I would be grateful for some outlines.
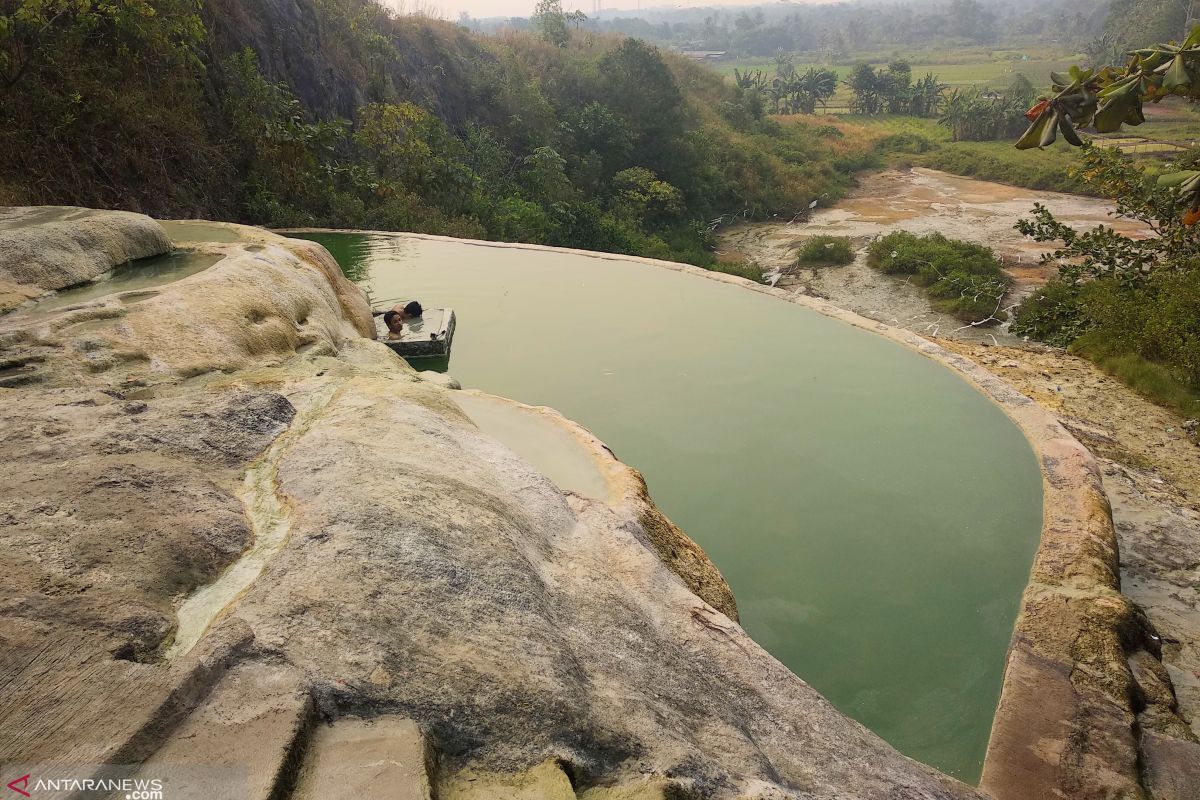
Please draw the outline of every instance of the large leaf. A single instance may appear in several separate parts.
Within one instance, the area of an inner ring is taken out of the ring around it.
[[[1119,130],[1129,112],[1133,108],[1134,100],[1126,96],[1119,96],[1111,99],[1101,106],[1095,115],[1093,122],[1095,129],[1101,133],[1111,133]]]
[[[1048,127],[1052,128],[1052,117],[1056,116],[1051,111],[1046,110],[1032,123],[1016,144],[1016,149],[1031,149],[1037,147],[1042,147],[1041,142],[1045,134]]]
[[[1058,122],[1058,126],[1065,140],[1070,144],[1074,146],[1082,146],[1083,143],[1070,119],[1066,116],[1060,116]]]
[[[1043,130],[1041,138],[1038,145],[1041,149],[1055,142],[1057,135],[1061,116],[1056,109],[1047,115],[1048,119],[1047,127]]]
[[[1190,84],[1192,79],[1187,69],[1182,55],[1176,55],[1164,75],[1163,81],[1163,85],[1168,91],[1175,92],[1186,89]]]
[[[1192,170],[1181,171],[1162,175],[1157,178],[1157,185],[1162,188],[1172,188],[1180,186],[1184,183],[1200,175],[1200,171]]]

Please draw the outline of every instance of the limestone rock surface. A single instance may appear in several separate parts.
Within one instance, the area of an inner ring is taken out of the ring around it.
[[[163,254],[172,250],[172,243],[160,225],[148,216],[128,212],[52,207],[0,207],[0,311],[8,310],[32,297],[88,281],[127,261]]]

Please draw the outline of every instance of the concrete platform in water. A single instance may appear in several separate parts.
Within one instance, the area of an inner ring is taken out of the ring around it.
[[[401,339],[389,339],[387,327],[384,323],[381,311],[375,311],[376,337],[404,359],[446,357],[450,355],[456,320],[453,308],[427,308],[422,316],[404,324]]]

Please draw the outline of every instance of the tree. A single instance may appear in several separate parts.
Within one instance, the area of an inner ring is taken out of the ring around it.
[[[651,171],[642,167],[634,167],[617,173],[613,179],[616,205],[620,211],[640,223],[645,222],[658,225],[675,221],[684,208],[683,196],[677,188],[659,178]]]
[[[384,195],[393,187],[399,187],[453,213],[460,213],[468,207],[469,199],[476,177],[465,162],[467,155],[461,142],[450,135],[444,123],[427,110],[409,102],[395,104],[370,104],[359,109],[359,128],[354,136],[354,142],[369,159],[377,173],[386,181],[382,186]]]
[[[911,65],[905,60],[896,60],[889,64],[886,71],[881,74],[881,92],[885,100],[887,113],[896,114],[905,114],[909,113],[911,82]]]
[[[867,115],[873,115],[879,112],[881,104],[879,76],[871,65],[864,63],[858,63],[845,82],[854,94],[854,98],[851,104],[851,112]]]
[[[682,114],[683,96],[661,53],[654,47],[638,39],[625,39],[621,44],[606,54],[598,63],[603,103],[615,112],[629,131],[635,146],[643,155],[646,165],[662,172],[668,161],[667,152],[682,129]]]
[[[1007,97],[1011,98],[1016,103],[1022,104],[1026,107],[1035,101],[1038,93],[1037,89],[1025,74],[1019,73],[1014,79],[1005,93]]]
[[[993,92],[982,92],[977,89],[963,90],[954,89],[946,99],[938,123],[950,130],[953,141],[988,141],[1012,138],[1020,134],[1027,122],[1022,112],[1027,102],[1023,99]]]
[[[818,103],[824,109],[829,99],[836,93],[838,77],[836,72],[825,69],[810,68],[798,80],[798,91],[801,98],[801,112],[813,114]]]
[[[547,205],[568,200],[573,194],[572,185],[565,172],[566,162],[558,152],[549,146],[543,146],[535,149],[533,153],[524,159],[521,171],[522,180],[530,197]]]
[[[566,21],[577,30],[587,23],[588,19],[587,15],[582,10],[576,10],[566,14]]]
[[[911,90],[911,95],[909,113],[918,117],[935,117],[943,106],[945,91],[949,86],[938,81],[937,77],[931,71],[914,84]]]
[[[541,37],[555,46],[564,47],[568,44],[570,37],[567,17],[563,10],[561,0],[538,0],[532,19],[533,24]]]
[[[1130,50],[1147,41],[1171,41],[1187,35],[1186,27],[1192,8],[1191,0],[1114,0],[1110,7],[1101,41],[1107,43],[1115,58],[1096,60],[1094,64],[1113,63],[1120,60],[1125,51]]]
[[[163,212],[224,192],[232,176],[225,153],[206,135],[215,115],[206,101],[201,60],[205,31],[194,0],[0,0],[0,167],[9,185],[29,187],[24,197],[30,202],[81,204]]]

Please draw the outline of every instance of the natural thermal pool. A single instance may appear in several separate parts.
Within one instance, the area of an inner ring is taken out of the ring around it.
[[[624,461],[645,473],[655,502],[711,555],[733,587],[746,629],[767,649],[841,708],[906,753],[968,781],[977,780],[1001,683],[1004,657],[1041,524],[1041,476],[1028,443],[1002,411],[950,371],[890,341],[794,305],[718,282],[627,261],[390,236],[322,233],[304,235],[328,246],[347,271],[380,298],[418,298],[428,306],[452,305],[459,320],[449,371],[465,385],[532,404],[551,406],[594,431]]]

